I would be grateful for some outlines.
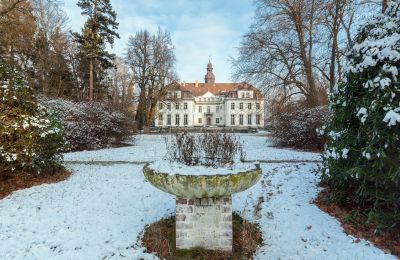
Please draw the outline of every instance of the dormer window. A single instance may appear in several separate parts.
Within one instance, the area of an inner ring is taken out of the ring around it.
[[[246,92],[246,98],[250,98],[250,92]]]
[[[241,94],[241,98],[245,98],[245,93],[243,91]]]

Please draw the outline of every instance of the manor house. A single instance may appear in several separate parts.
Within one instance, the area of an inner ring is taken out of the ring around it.
[[[155,123],[156,127],[209,127],[213,126],[220,127],[251,128],[264,128],[264,97],[258,89],[246,83],[215,83],[215,78],[211,61],[207,66],[207,72],[205,76],[204,83],[194,82],[196,83],[177,83],[172,90],[168,92],[166,99],[159,103]]]

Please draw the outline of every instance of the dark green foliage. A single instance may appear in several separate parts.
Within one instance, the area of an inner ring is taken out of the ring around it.
[[[105,49],[105,44],[108,43],[112,45],[115,37],[120,38],[116,31],[118,28],[118,24],[116,21],[116,14],[113,10],[109,0],[80,0],[77,4],[82,10],[82,15],[89,16],[85,24],[81,35],[75,34],[79,43],[82,45],[82,51],[89,57],[106,57],[110,55]]]
[[[50,171],[60,167],[60,162],[62,158],[62,153],[66,147],[63,135],[63,129],[60,122],[51,117],[43,107],[38,104],[31,88],[27,86],[22,77],[14,70],[7,67],[0,59],[0,162],[0,169],[4,169],[0,173],[11,172],[18,170],[30,172],[40,173],[44,171]]]
[[[113,10],[109,0],[80,0],[77,4],[82,10],[82,15],[88,16],[81,33],[73,33],[74,37],[79,46],[80,55],[81,59],[86,60],[86,68],[80,68],[83,69],[90,70],[89,62],[92,64],[93,68],[95,86],[100,87],[106,87],[102,82],[105,78],[105,70],[113,66],[112,62],[115,58],[115,55],[106,50],[106,43],[113,45],[115,37],[119,38],[119,34],[117,33],[118,25],[116,21],[116,14]],[[101,97],[104,93],[100,89],[96,89],[93,91],[97,92],[97,97]],[[89,75],[86,75],[86,83],[90,84],[88,79]]]
[[[378,231],[382,230],[391,231],[399,230],[400,220],[400,83],[399,79],[400,67],[400,1],[393,1],[383,16],[379,15],[372,19],[361,29],[349,54],[348,59],[349,64],[345,81],[341,82],[331,96],[331,107],[333,114],[333,121],[323,130],[328,138],[323,164],[323,171],[322,180],[332,188],[334,197],[338,201],[357,210],[365,217],[367,224],[375,225]]]

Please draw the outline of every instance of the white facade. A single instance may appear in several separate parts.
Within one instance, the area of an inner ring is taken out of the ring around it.
[[[157,116],[155,120],[155,125],[159,127],[202,127],[215,126],[224,127],[247,128],[264,128],[264,99],[257,98],[253,90],[238,91],[234,98],[224,95],[215,95],[208,91],[205,94],[188,98],[184,98],[181,90],[177,90],[171,93],[175,98],[170,101],[163,101],[158,104],[158,109]]]
[[[177,84],[173,91],[168,92],[166,98],[158,104],[158,109],[155,120],[155,126],[160,127],[224,127],[247,128],[264,128],[264,96],[255,88],[245,83],[215,83],[215,78],[211,61],[207,66],[207,73],[205,76],[205,83],[189,83]]]

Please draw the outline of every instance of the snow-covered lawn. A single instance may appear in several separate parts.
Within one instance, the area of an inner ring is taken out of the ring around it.
[[[67,180],[60,183],[43,185],[15,192],[0,202],[0,259],[153,259],[153,255],[145,253],[140,244],[140,235],[145,225],[174,213],[174,197],[158,190],[145,181],[140,162],[157,160],[164,156],[165,150],[162,138],[156,135],[146,136],[137,139],[137,146],[67,154],[65,158],[66,164],[75,173]],[[346,235],[338,222],[333,218],[321,211],[311,202],[318,192],[317,184],[319,176],[315,174],[316,163],[295,163],[262,163],[263,175],[262,181],[247,191],[234,195],[234,210],[240,212],[244,217],[260,224],[263,234],[264,244],[257,252],[256,259],[396,259],[363,240],[357,244],[355,238]],[[269,147],[267,138],[253,135],[241,135],[246,147],[248,160],[318,160],[319,155]],[[260,197],[265,197],[259,212],[254,211]],[[81,164],[77,161],[87,162]]]

